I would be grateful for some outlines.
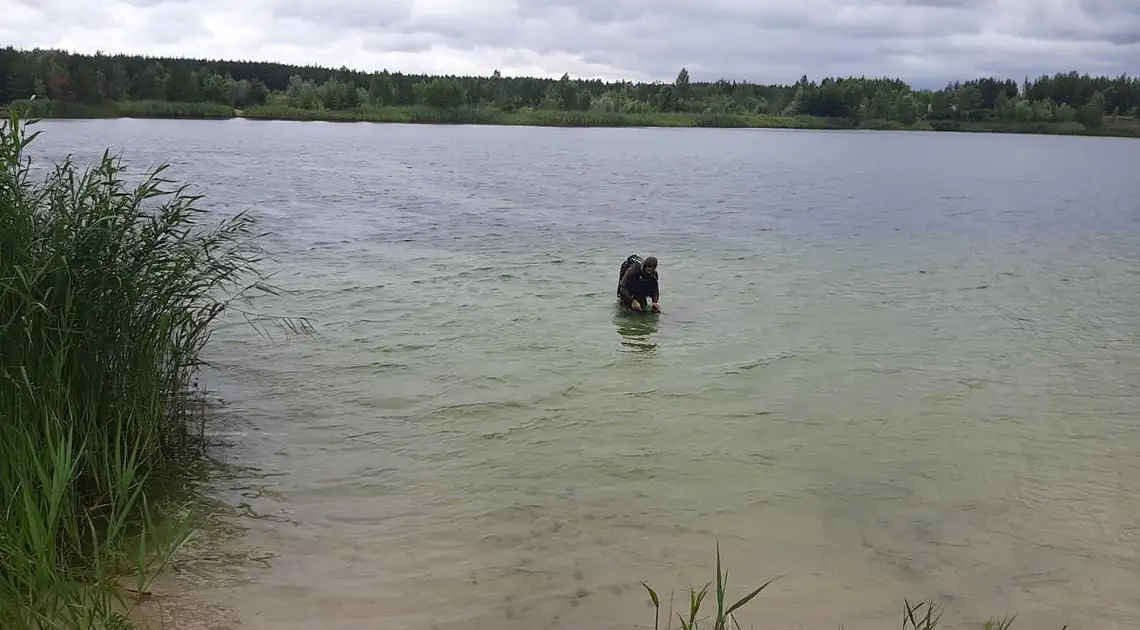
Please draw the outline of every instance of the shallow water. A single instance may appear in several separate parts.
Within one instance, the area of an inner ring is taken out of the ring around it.
[[[125,149],[133,165],[172,160],[176,177],[202,185],[219,213],[250,209],[265,221],[279,285],[295,292],[264,309],[313,318],[317,335],[270,342],[240,324],[216,334],[207,382],[222,401],[223,458],[251,469],[246,478],[216,484],[218,495],[248,512],[240,545],[261,561],[212,565],[197,594],[237,612],[248,629],[478,629],[620,627],[654,623],[640,580],[665,593],[712,580],[718,539],[730,574],[730,595],[782,575],[738,617],[743,626],[865,629],[896,627],[904,599],[940,601],[952,628],[1016,611],[1020,627],[1120,628],[1140,626],[1140,459],[1140,179],[1140,142],[1112,139],[953,134],[696,130],[590,130],[301,123],[122,121],[45,122],[39,152],[93,157],[106,146]],[[618,264],[634,251],[661,259],[663,315],[627,317],[614,307]]]

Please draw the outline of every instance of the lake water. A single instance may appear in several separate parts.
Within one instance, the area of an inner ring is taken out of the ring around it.
[[[780,576],[738,616],[743,627],[897,628],[904,599],[944,604],[949,628],[979,624],[991,615],[1020,614],[1017,627],[1090,629],[1140,627],[1140,178],[1140,141],[1002,135],[720,130],[590,130],[301,123],[118,120],[44,123],[38,154],[90,158],[111,146],[140,168],[169,159],[178,178],[198,184],[221,214],[248,209],[263,220],[278,285],[294,293],[261,309],[313,319],[314,337],[265,340],[243,324],[223,329],[213,339],[207,383],[223,404],[217,414],[218,458],[247,468],[239,478],[215,481],[213,493],[238,508],[242,535],[183,574],[195,596],[232,612],[240,630],[629,628],[654,624],[641,580],[667,595],[714,578],[717,540],[730,576],[730,596]],[[619,263],[630,253],[660,257],[663,314],[628,317],[614,307]]]

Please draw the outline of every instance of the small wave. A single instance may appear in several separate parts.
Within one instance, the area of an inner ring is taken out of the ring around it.
[[[358,364],[344,365],[333,367],[330,371],[334,373],[350,372],[361,370],[368,370],[378,372],[382,371],[401,370],[411,369],[407,364],[396,362],[389,362],[375,361],[370,363]]]
[[[354,285],[337,289],[330,290],[326,289],[324,290],[333,293],[350,293],[360,291],[368,291],[387,288],[389,285],[386,283],[379,283],[381,284],[369,285]]]
[[[742,372],[751,370],[769,365],[781,360],[789,359],[798,357],[798,354],[788,353],[778,355],[759,359],[743,363],[738,364],[732,367],[724,369],[722,373],[729,374],[738,374]]]
[[[407,343],[405,344],[396,344],[389,346],[382,346],[377,348],[377,351],[384,353],[405,352],[412,352],[427,349],[431,347],[429,344],[423,344]]]
[[[464,403],[442,406],[433,410],[432,415],[457,413],[464,416],[490,411],[506,409],[522,409],[527,407],[524,403],[516,401],[484,401],[486,402],[468,403]]]

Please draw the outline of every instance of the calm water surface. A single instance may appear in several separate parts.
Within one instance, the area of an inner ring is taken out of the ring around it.
[[[253,560],[198,565],[197,593],[240,614],[245,630],[625,628],[654,623],[640,580],[666,592],[712,579],[717,539],[737,590],[782,575],[740,618],[745,627],[894,628],[905,598],[942,602],[951,628],[1017,611],[1022,628],[1123,628],[1140,626],[1140,179],[1140,141],[954,134],[684,130],[605,130],[124,120],[45,123],[40,153],[91,158],[110,145],[139,167],[170,159],[178,178],[200,184],[219,213],[249,209],[263,219],[286,298],[259,308],[314,319],[317,335],[270,342],[239,324],[216,334],[208,383],[221,400],[222,457],[251,471],[215,491],[246,514],[238,544]],[[631,318],[616,311],[613,294],[620,261],[633,252],[661,258],[664,314]]]

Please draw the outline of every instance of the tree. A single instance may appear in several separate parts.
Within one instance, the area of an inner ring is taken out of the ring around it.
[[[910,125],[918,120],[983,119],[1042,122],[1078,120],[1090,127],[1104,127],[1106,113],[1140,117],[1140,79],[1124,75],[1109,77],[1067,72],[1026,79],[1019,88],[1017,80],[986,77],[952,82],[939,89],[916,90],[897,78],[825,77],[813,82],[805,75],[791,85],[753,83],[723,79],[697,83],[683,67],[672,82],[607,81],[579,78],[505,77],[497,70],[488,77],[431,76],[390,71],[374,72],[260,62],[182,59],[120,55],[82,55],[50,50],[20,50],[0,47],[0,105],[34,96],[96,104],[102,100],[172,100],[217,103],[243,109],[271,101],[299,108],[351,109],[365,104],[377,107],[492,107],[507,111],[525,107],[615,113],[686,112],[725,115],[769,113],[851,119],[887,119]]]
[[[588,96],[582,93],[581,86],[566,73],[561,78],[558,82],[553,84],[548,88],[546,98],[558,109],[566,111],[588,110],[590,101]]]
[[[690,82],[690,76],[688,71],[686,68],[682,68],[679,72],[674,82],[675,92],[678,98],[683,101],[692,97]]]
[[[1052,122],[1056,120],[1053,106],[1051,102],[1047,100],[1038,100],[1032,102],[1032,105],[1034,113],[1034,120],[1042,122]]]
[[[421,97],[424,103],[430,107],[443,109],[461,107],[466,102],[466,96],[462,88],[453,80],[441,77],[432,80],[424,84],[423,93]]]
[[[329,79],[320,90],[322,106],[326,109],[331,110],[346,110],[356,108],[359,104],[359,97],[355,87],[337,79]]]
[[[679,100],[674,86],[670,85],[663,85],[658,92],[657,106],[660,111],[669,112],[674,112],[679,110]]]
[[[46,97],[52,100],[67,101],[74,101],[74,94],[70,77],[62,74],[51,75],[45,84]]]
[[[131,90],[133,97],[142,100],[160,100],[166,97],[166,71],[160,63],[154,62],[146,66],[136,77]]]
[[[37,77],[30,59],[27,55],[18,58],[12,64],[7,83],[7,98],[11,101],[27,99],[37,94],[36,85]]]
[[[249,82],[248,102],[243,106],[255,106],[264,104],[270,93],[269,87],[259,78],[255,78]]]
[[[919,109],[913,94],[907,94],[896,101],[894,114],[887,117],[893,119],[907,125],[913,125],[919,118]]]
[[[50,54],[41,60],[41,75],[44,80],[43,84],[46,97],[53,100],[72,101],[74,97],[70,71],[67,65],[60,59],[58,54]]]
[[[972,85],[968,85],[961,88],[956,92],[954,102],[957,108],[958,116],[965,117],[969,114],[967,113],[980,108],[982,104],[982,95],[978,88]]]
[[[864,113],[864,120],[870,119],[883,120],[890,118],[896,113],[897,108],[891,95],[885,89],[877,89],[874,94],[866,103]]]
[[[382,73],[373,76],[370,82],[368,93],[368,101],[374,106],[379,107],[392,104],[395,96],[390,76],[386,73]]]
[[[931,100],[928,113],[926,117],[931,120],[943,120],[952,118],[955,115],[951,101],[951,94],[946,91],[940,91],[933,94]]]
[[[293,75],[290,79],[288,87],[285,94],[289,106],[295,108],[312,109],[318,107],[321,100],[317,92],[315,84],[310,80],[305,80],[299,75]]]
[[[226,79],[215,72],[209,71],[200,77],[201,88],[200,92],[202,99],[208,102],[219,103],[229,103],[227,96],[227,86]]]
[[[102,102],[106,96],[105,78],[101,83],[100,74],[89,64],[81,64],[76,70],[72,80],[72,90],[75,101],[84,104],[96,104]]]
[[[1005,91],[997,93],[999,94],[995,97],[994,109],[1000,118],[1006,119],[1011,118],[1012,111],[1011,110],[1010,100]]]
[[[1024,122],[1032,122],[1035,118],[1035,112],[1031,103],[1026,100],[1019,100],[1016,105],[1014,113],[1016,120]]]
[[[164,87],[165,99],[174,102],[183,102],[187,103],[196,102],[200,99],[200,88],[198,76],[186,66],[180,65],[174,67],[166,78]]]
[[[130,99],[130,80],[126,70],[121,63],[115,62],[111,66],[107,76],[107,83],[106,92],[107,98],[113,101],[124,101]]]
[[[23,55],[13,47],[9,46],[4,48],[0,48],[0,103],[6,103],[15,100],[9,93],[9,84],[13,68],[18,61],[22,59]]]
[[[1056,109],[1056,117],[1059,122],[1074,122],[1077,118],[1077,110],[1067,103],[1065,103]]]
[[[1080,110],[1080,122],[1090,129],[1099,129],[1103,126],[1104,112],[1104,98],[1101,92],[1095,91],[1089,100]]]

